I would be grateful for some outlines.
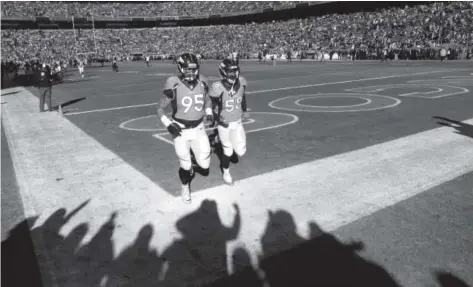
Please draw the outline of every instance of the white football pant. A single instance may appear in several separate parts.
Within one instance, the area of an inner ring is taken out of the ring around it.
[[[241,158],[246,152],[246,136],[244,128],[241,119],[234,122],[229,123],[229,126],[226,128],[220,125],[218,127],[218,133],[219,139],[222,145],[225,156],[231,157],[234,151]]]
[[[210,164],[210,159],[211,149],[207,134],[204,127],[203,122],[196,127],[191,129],[182,129],[181,135],[173,139],[176,154],[179,159],[181,168],[186,170],[190,170],[192,166],[190,149],[191,151],[191,148],[195,156],[196,161],[199,166],[204,169],[208,169]],[[175,122],[182,128],[185,128],[181,123]]]

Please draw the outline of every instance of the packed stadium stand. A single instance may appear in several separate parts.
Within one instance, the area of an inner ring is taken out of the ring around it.
[[[168,16],[180,16],[187,15],[192,16],[202,14],[219,14],[224,13],[253,11],[259,9],[276,8],[283,8],[302,2],[300,1],[269,1],[265,2],[243,1],[223,1],[207,2],[203,1],[177,2],[91,2],[54,2],[40,1],[36,2],[32,1],[3,2],[1,10],[3,16],[38,16],[59,17],[82,16],[103,16],[112,17],[135,16],[157,16],[161,15]]]
[[[445,3],[433,2],[428,4],[405,7],[393,7],[368,13],[332,14],[316,17],[259,23],[246,23],[238,25],[217,25],[197,27],[178,27],[131,29],[103,29],[49,30],[2,30],[2,60],[23,61],[38,58],[44,61],[63,60],[71,56],[71,47],[76,47],[76,52],[88,52],[95,51],[101,55],[113,55],[125,58],[135,51],[154,54],[174,55],[187,51],[203,54],[204,58],[220,58],[232,51],[239,51],[244,58],[256,58],[259,52],[266,48],[273,54],[283,55],[289,48],[297,54],[309,50],[343,53],[357,48],[359,58],[376,58],[380,50],[387,48],[411,55],[416,54],[415,58],[434,58],[441,45],[451,48],[457,57],[465,58],[472,46],[473,28],[468,23],[473,23],[473,11],[472,4],[468,2],[453,2]],[[33,15],[34,11],[40,14],[44,11],[51,11],[51,16],[89,11],[113,17],[123,15],[128,12],[132,14],[147,13],[167,13],[172,14],[187,11],[195,12],[199,4],[203,5],[201,11],[226,11],[237,8],[234,2],[175,2],[133,5],[125,3],[106,4],[82,2],[74,3],[22,2],[18,7],[8,2],[2,5],[2,13],[9,15]],[[250,4],[260,2],[249,2],[238,7],[243,11],[254,8],[258,5],[276,5],[276,2],[261,2],[262,4]],[[163,5],[172,7],[163,10]],[[127,9],[132,6],[137,9]]]

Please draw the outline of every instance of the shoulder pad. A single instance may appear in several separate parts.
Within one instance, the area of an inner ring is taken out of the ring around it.
[[[164,90],[173,89],[177,84],[178,86],[179,80],[177,76],[172,76],[168,78],[167,79],[164,86]]]
[[[208,78],[203,75],[199,75],[199,81],[200,81],[206,84],[207,86],[208,84]]]
[[[177,76],[171,76],[165,80],[167,81],[165,82],[177,82],[178,78]]]
[[[214,82],[212,85],[212,88],[216,89],[220,89],[218,88],[222,87],[221,81],[216,81],[218,82]]]
[[[239,79],[241,85],[243,86],[247,86],[247,82],[245,78],[240,76]]]

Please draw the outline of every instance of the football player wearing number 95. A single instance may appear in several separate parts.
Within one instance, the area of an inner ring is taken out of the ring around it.
[[[248,115],[246,108],[246,102],[245,91],[247,84],[246,80],[240,76],[240,69],[237,61],[233,59],[225,59],[219,67],[219,72],[223,79],[217,82],[213,83],[210,89],[209,94],[217,108],[218,132],[218,137],[223,149],[223,154],[221,160],[221,165],[223,172],[223,179],[226,184],[232,185],[233,181],[229,169],[230,159],[234,152],[240,157],[246,153],[246,136],[242,121],[242,117],[246,119]]]
[[[193,54],[189,53],[185,53],[177,58],[176,62],[180,75],[171,77],[166,80],[162,98],[158,110],[158,117],[172,135],[175,151],[180,163],[180,168],[178,172],[179,177],[182,184],[181,195],[184,202],[190,203],[191,199],[190,194],[190,184],[193,174],[191,155],[191,149],[193,152],[197,163],[207,174],[210,162],[211,149],[203,121],[205,117],[209,121],[213,121],[212,104],[211,100],[208,96],[208,82],[203,76],[199,74],[199,65],[197,57]],[[172,108],[172,119],[167,117],[164,111],[170,104]]]

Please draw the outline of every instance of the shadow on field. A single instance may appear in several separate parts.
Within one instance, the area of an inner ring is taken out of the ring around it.
[[[441,287],[470,287],[467,283],[452,274],[448,272],[441,271],[437,271],[436,274],[436,278],[439,283],[440,283]]]
[[[11,91],[13,92],[3,93],[0,95],[3,96],[11,95],[19,93],[19,91]]]
[[[205,199],[198,208],[177,220],[174,228],[182,235],[159,254],[155,248],[150,246],[153,237],[170,236],[155,234],[153,224],[144,222],[134,241],[114,256],[113,236],[119,214],[114,211],[90,240],[84,241],[90,227],[86,221],[76,225],[69,234],[63,235],[59,232],[75,215],[88,205],[88,200],[69,213],[63,207],[52,213],[41,226],[33,227],[37,218],[27,219],[10,231],[9,236],[2,244],[2,286],[42,286],[38,269],[42,271],[42,278],[44,286],[85,286],[121,287],[126,286],[266,286],[276,287],[281,286],[380,286],[387,287],[399,285],[381,266],[362,257],[357,253],[365,248],[362,242],[343,243],[334,236],[325,232],[315,222],[309,222],[311,240],[307,240],[298,234],[292,214],[284,210],[267,211],[268,220],[260,241],[262,252],[259,256],[258,263],[252,266],[250,252],[242,246],[231,251],[231,264],[234,274],[230,275],[227,269],[227,243],[238,238],[242,224],[238,204],[233,204],[233,223],[226,227],[220,219],[217,202]],[[34,253],[32,241],[42,245]],[[38,268],[37,260],[42,263]]]
[[[435,118],[433,119],[442,120],[437,122],[437,124],[454,128],[455,129],[457,134],[460,134],[468,137],[473,138],[473,125],[466,124],[459,121],[453,120],[446,118],[437,116],[432,118]]]
[[[86,99],[86,97],[82,97],[80,98],[74,99],[61,104],[60,104],[62,108],[64,108],[68,106],[72,105],[78,102],[82,101]],[[59,105],[57,105],[53,107],[52,110],[55,111],[59,109]]]

